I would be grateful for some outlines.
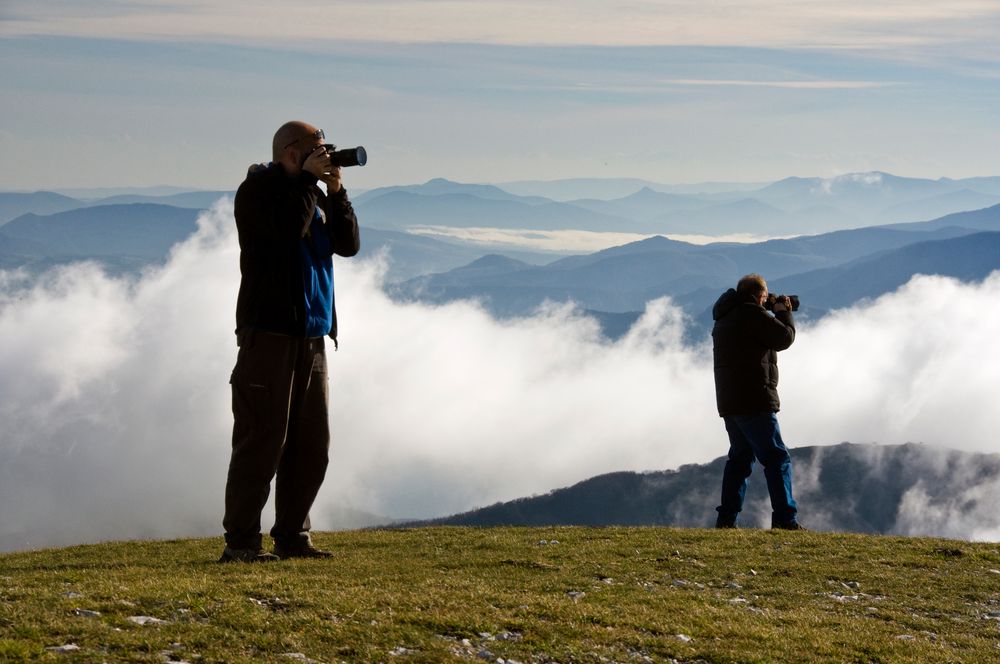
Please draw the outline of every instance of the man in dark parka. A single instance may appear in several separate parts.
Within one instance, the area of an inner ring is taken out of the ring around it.
[[[763,307],[769,296],[766,283],[760,275],[752,274],[741,278],[736,289],[727,290],[714,305],[713,352],[717,405],[730,439],[730,447],[723,477],[721,504],[718,508],[717,528],[735,527],[738,514],[742,509],[749,478],[755,458],[763,465],[772,507],[772,528],[803,530],[797,520],[797,506],[792,494],[791,458],[782,440],[776,414],[779,410],[777,353],[790,347],[796,337],[790,299],[784,296],[774,300],[773,315]]]

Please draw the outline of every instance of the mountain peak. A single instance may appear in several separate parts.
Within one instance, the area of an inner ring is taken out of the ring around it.
[[[658,191],[647,185],[641,188],[632,194],[617,200],[634,202],[639,201],[646,201],[659,202],[676,197],[676,195],[666,193]]]
[[[452,271],[464,274],[475,273],[480,275],[491,274],[500,274],[522,270],[526,268],[532,267],[530,264],[501,254],[487,254],[464,266]]]
[[[489,267],[501,265],[526,265],[528,264],[501,254],[493,254],[487,254],[477,259],[468,265],[468,267]]]
[[[460,185],[461,183],[454,181],[449,180],[445,178],[438,177],[429,180],[425,182],[423,186],[453,186]]]

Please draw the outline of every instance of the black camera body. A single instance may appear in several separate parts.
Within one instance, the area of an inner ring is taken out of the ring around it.
[[[768,311],[773,311],[774,306],[778,298],[784,297],[788,297],[790,301],[792,311],[798,311],[799,307],[799,297],[796,295],[781,295],[769,294],[763,305]]]
[[[337,167],[364,166],[367,161],[367,156],[365,148],[361,146],[353,148],[347,148],[338,150],[336,146],[331,144],[324,144],[323,147],[330,159],[331,165]]]

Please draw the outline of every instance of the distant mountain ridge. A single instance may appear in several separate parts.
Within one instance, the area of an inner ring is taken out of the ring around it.
[[[888,446],[845,444],[792,448],[794,489],[803,522],[812,529],[866,533],[934,534],[949,535],[948,515],[976,523],[983,533],[1000,530],[1000,514],[985,499],[1000,494],[1000,455],[962,452],[915,444]],[[715,520],[725,456],[707,463],[683,466],[673,471],[607,473],[540,496],[526,497],[451,516],[405,524],[485,526],[516,525],[647,526],[711,527]],[[770,505],[762,469],[756,464],[740,523],[746,527],[769,527]],[[952,523],[956,532],[967,524]]]
[[[147,203],[119,203],[110,205],[83,205],[52,214],[26,213],[0,227],[0,269],[26,267],[36,274],[56,265],[94,259],[114,274],[133,273],[149,264],[164,261],[171,247],[194,232],[200,208]],[[484,250],[478,246],[448,241],[397,231],[389,231],[363,227],[362,258],[385,254],[389,261],[388,277],[393,280],[404,280],[425,274],[458,268],[483,256]],[[535,264],[549,262],[557,255],[528,251],[509,251],[512,257]],[[215,192],[207,192],[208,199],[215,201]]]
[[[759,271],[780,291],[801,294],[805,314],[818,316],[830,309],[893,290],[917,273],[946,275],[966,280],[979,280],[1000,267],[1000,204],[984,210],[960,213],[938,220],[916,224],[866,228],[750,244],[722,243],[694,245],[658,236],[585,255],[566,257],[541,266],[508,265],[495,262],[491,271],[461,269],[423,276],[389,287],[393,297],[440,303],[458,299],[478,299],[497,316],[524,316],[545,301],[572,301],[584,308],[618,314],[641,311],[649,300],[665,296],[673,297],[701,326],[705,326],[704,313],[721,291],[733,285],[741,275]]]
[[[1000,265],[994,234],[963,241],[958,239],[981,231],[1000,232],[1000,204],[988,208],[951,214],[935,220],[870,227],[747,244],[727,243],[695,245],[658,236],[592,253],[566,257],[529,251],[504,251],[505,259],[480,260],[491,251],[484,246],[368,227],[362,210],[362,257],[388,251],[390,292],[393,297],[440,303],[458,299],[480,299],[496,316],[527,316],[544,301],[572,301],[622,332],[651,299],[668,296],[685,309],[695,323],[692,334],[699,335],[709,323],[706,312],[719,292],[747,272],[762,272],[775,288],[803,295],[803,316],[819,317],[830,309],[895,289],[916,273],[936,273],[968,280],[981,279]],[[129,272],[165,258],[170,247],[193,232],[199,209],[147,203],[79,207],[50,215],[27,214],[0,226],[0,268],[30,267],[35,272],[76,260],[99,260],[116,273]],[[475,200],[484,208],[544,211],[556,203],[529,204],[500,198]],[[425,195],[399,190],[375,197],[375,203],[399,196],[431,201],[434,206],[453,199],[469,200],[469,194]],[[33,198],[63,206],[69,199],[40,195]],[[433,186],[448,191],[465,186],[441,180]],[[665,195],[645,189],[636,198],[659,197]],[[907,251],[902,248],[920,243],[930,243]],[[219,192],[200,192],[211,199]]]
[[[636,231],[642,229],[642,225],[623,218],[618,218],[566,204],[550,201],[540,202],[519,200],[515,198],[484,198],[471,193],[460,191],[431,195],[409,190],[394,190],[360,201],[357,207],[359,218],[364,218],[367,224],[379,228],[398,230],[418,226],[493,227],[544,230],[603,230]]]
[[[0,227],[22,215],[31,214],[42,216],[88,207],[99,207],[135,203],[144,203],[194,209],[207,209],[221,198],[234,196],[234,192],[218,191],[185,191],[159,195],[134,193],[113,195],[90,199],[76,198],[48,191],[39,191],[30,193],[18,193],[0,192]]]
[[[30,267],[36,272],[61,263],[98,259],[115,272],[125,272],[140,268],[148,263],[164,260],[171,246],[195,232],[200,210],[144,203],[86,207],[44,216],[28,213],[0,227],[0,267]]]
[[[358,256],[362,259],[384,254],[388,262],[387,279],[392,282],[402,281],[430,273],[460,268],[483,258],[483,247],[457,242],[450,242],[430,237],[398,231],[376,229],[361,225],[362,245]],[[528,251],[513,251],[507,250],[505,258],[535,265],[552,262],[554,255]]]
[[[52,214],[69,210],[82,206],[83,202],[76,199],[52,192],[45,191],[28,193],[0,193],[0,228],[9,221],[27,213],[42,215]]]
[[[532,250],[503,250],[506,261],[496,258],[479,262],[485,255],[501,253],[485,244],[406,233],[413,223],[494,226],[513,218],[528,228],[646,229],[675,214],[677,224],[694,223],[693,230],[722,209],[727,220],[713,222],[715,230],[736,230],[755,214],[758,231],[797,219],[794,215],[748,195],[812,205],[810,215],[836,217],[835,198],[859,193],[858,200],[933,207],[932,201],[981,202],[1000,189],[1000,178],[923,180],[870,172],[831,179],[788,178],[753,192],[665,193],[644,185],[623,199],[579,201],[579,205],[511,194],[494,185],[470,185],[436,178],[423,184],[381,188],[360,194],[356,202],[363,230],[362,257],[383,253],[388,257],[388,289],[393,297],[439,303],[459,299],[478,299],[497,316],[524,316],[546,301],[575,303],[621,333],[650,300],[668,295],[692,317],[696,337],[707,326],[706,311],[719,292],[747,272],[762,272],[775,288],[803,295],[803,317],[819,317],[830,309],[895,289],[915,273],[935,273],[978,280],[1000,265],[994,258],[995,236],[960,242],[957,238],[983,231],[1000,233],[1000,205],[949,214],[935,219],[812,234],[803,231],[790,238],[743,244],[722,242],[697,246],[658,235],[597,252],[566,257]],[[33,273],[74,260],[98,260],[116,273],[133,272],[147,264],[164,260],[170,247],[193,232],[200,208],[228,195],[224,192],[176,192],[159,196],[131,195],[113,198],[118,204],[102,205],[45,192],[0,195],[0,209],[77,207],[54,213],[29,212],[0,226],[0,268],[28,267]],[[918,249],[900,250],[919,243],[931,243]],[[390,228],[372,227],[382,221]]]
[[[496,186],[517,195],[540,196],[559,201],[566,201],[589,198],[609,200],[628,196],[645,187],[655,191],[674,194],[708,194],[747,191],[758,189],[769,184],[765,182],[707,182],[687,184],[665,184],[637,178],[564,178],[566,179],[503,182]]]
[[[520,196],[504,190],[494,185],[482,184],[468,184],[452,181],[442,178],[435,178],[419,185],[400,185],[371,189],[353,198],[355,204],[363,204],[367,201],[392,193],[398,192],[411,193],[428,196],[452,194],[465,194],[489,200],[519,201],[525,203],[551,203],[550,199],[542,197]]]
[[[947,239],[914,243],[897,249],[873,254],[841,266],[814,271],[775,280],[771,286],[778,292],[795,292],[806,302],[822,303],[823,307],[830,309],[847,307],[864,298],[872,298],[895,290],[910,280],[914,274],[939,275],[953,277],[966,282],[981,280],[1000,267],[1000,232],[984,232]]]
[[[420,184],[381,187],[357,193],[353,200],[370,227],[397,230],[426,225],[546,230],[577,230],[716,235],[738,233],[761,235],[802,235],[863,226],[923,220],[1000,203],[1000,177],[920,179],[902,177],[875,171],[827,178],[790,177],[770,184],[708,183],[701,185],[667,185],[639,179],[588,179],[499,185],[462,183],[436,178]],[[0,193],[0,225],[24,213],[49,214],[82,206],[138,202],[204,209],[223,196],[233,196],[231,191],[178,191],[161,187],[123,193],[99,190],[92,198],[83,191],[74,191],[78,199],[50,192]],[[568,197],[560,195],[575,191],[582,195]]]
[[[373,189],[358,197],[357,206],[373,227],[399,229],[423,225],[548,230],[579,230],[720,236],[726,234],[797,235],[938,217],[950,213],[1000,204],[1000,178],[972,178],[964,180],[907,178],[877,171],[826,178],[791,177],[763,186],[704,187],[700,192],[639,180],[610,180],[606,182],[595,180],[566,181],[552,184],[552,199],[543,195],[545,182],[532,187],[522,182],[501,186],[459,183],[435,178],[423,184]],[[575,198],[558,194],[578,189],[584,194]]]

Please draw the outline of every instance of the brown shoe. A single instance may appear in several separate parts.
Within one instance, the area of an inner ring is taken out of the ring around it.
[[[273,551],[274,555],[280,559],[299,558],[329,558],[333,556],[332,552],[321,550],[316,548],[311,544],[307,544],[288,546],[284,546],[276,542]]]
[[[791,521],[787,522],[778,522],[772,523],[772,529],[789,530],[807,531],[806,528],[796,521]]]
[[[259,549],[243,549],[233,548],[226,546],[218,562],[220,563],[237,562],[271,562],[279,560],[278,556]]]

